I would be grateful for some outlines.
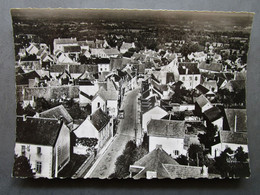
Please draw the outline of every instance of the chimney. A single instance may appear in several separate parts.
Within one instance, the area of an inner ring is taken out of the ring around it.
[[[202,177],[208,177],[208,167],[207,167],[204,165],[203,164],[202,171]]]
[[[27,115],[24,114],[22,117],[23,117],[23,121],[26,121],[27,119]]]
[[[235,115],[234,126],[234,132],[238,131],[237,130],[237,115]]]
[[[186,68],[185,71],[186,71],[185,73],[187,76],[188,72],[188,68]]]
[[[162,145],[157,144],[156,147],[156,151],[158,149],[162,150]]]
[[[61,124],[63,121],[63,117],[61,115],[58,120],[58,124]]]

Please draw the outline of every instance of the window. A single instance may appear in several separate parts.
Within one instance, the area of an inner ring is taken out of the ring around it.
[[[30,152],[30,145],[27,145],[27,151]]]
[[[190,76],[189,79],[192,80],[192,76]]]
[[[195,81],[199,80],[198,79],[197,75],[196,77],[195,75]]]
[[[102,68],[100,68],[100,71],[102,71]]]
[[[41,173],[42,171],[42,163],[38,161],[36,163],[36,173]]]
[[[61,155],[61,148],[62,147],[58,146],[58,157],[62,156]]]
[[[178,156],[179,155],[179,151],[177,149],[176,151],[175,149],[174,154]]]
[[[21,152],[22,156],[25,156],[25,152],[26,148],[23,144],[21,147]]]
[[[41,147],[37,147],[37,154],[40,155],[41,155]]]
[[[98,102],[97,105],[98,109],[100,106],[100,102]]]
[[[182,77],[182,80],[185,81],[185,77]]]

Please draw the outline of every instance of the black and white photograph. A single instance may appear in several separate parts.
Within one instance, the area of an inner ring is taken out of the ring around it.
[[[23,9],[11,9],[15,55],[16,103],[16,135],[12,176],[20,178],[58,178],[141,179],[168,178],[172,179],[205,178],[249,178],[251,173],[249,163],[248,137],[246,103],[247,59],[254,14],[249,12],[191,11],[118,9],[51,9],[25,8]]]

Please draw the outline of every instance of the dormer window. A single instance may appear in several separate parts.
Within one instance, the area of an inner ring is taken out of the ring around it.
[[[41,151],[41,147],[37,147],[37,155],[41,155],[42,154]]]
[[[23,145],[21,147],[21,152],[22,156],[25,156],[26,147]]]

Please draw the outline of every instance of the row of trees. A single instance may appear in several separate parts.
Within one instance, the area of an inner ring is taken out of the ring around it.
[[[115,166],[115,172],[109,177],[114,178],[125,178],[129,176],[129,166],[133,164],[138,160],[148,153],[148,150],[144,143],[140,146],[136,146],[136,144],[134,141],[130,140],[126,145],[122,155],[119,156],[116,161]]]
[[[58,101],[59,100],[53,101],[48,101],[44,98],[36,98],[35,101],[35,105],[34,109],[29,103],[24,109],[18,101],[16,111],[17,111],[17,115],[22,115],[33,116],[37,113],[40,113],[44,111],[62,104],[66,109],[73,119],[86,119],[87,115],[89,115],[91,112],[91,107],[92,106],[88,105],[85,107],[80,107],[79,104],[72,99],[66,100],[62,102]]]
[[[220,174],[222,178],[223,177],[231,177],[235,178],[242,177],[249,177],[250,175],[250,171],[248,159],[248,153],[244,152],[242,147],[238,147],[237,150],[234,151],[229,148],[226,148],[219,156],[212,159],[208,157],[207,153],[204,149],[202,145],[193,144],[189,146],[188,153],[188,157],[187,157],[183,155],[179,156],[176,160],[179,164],[184,165],[197,166],[201,166],[206,165],[209,169],[209,173],[218,174]]]

